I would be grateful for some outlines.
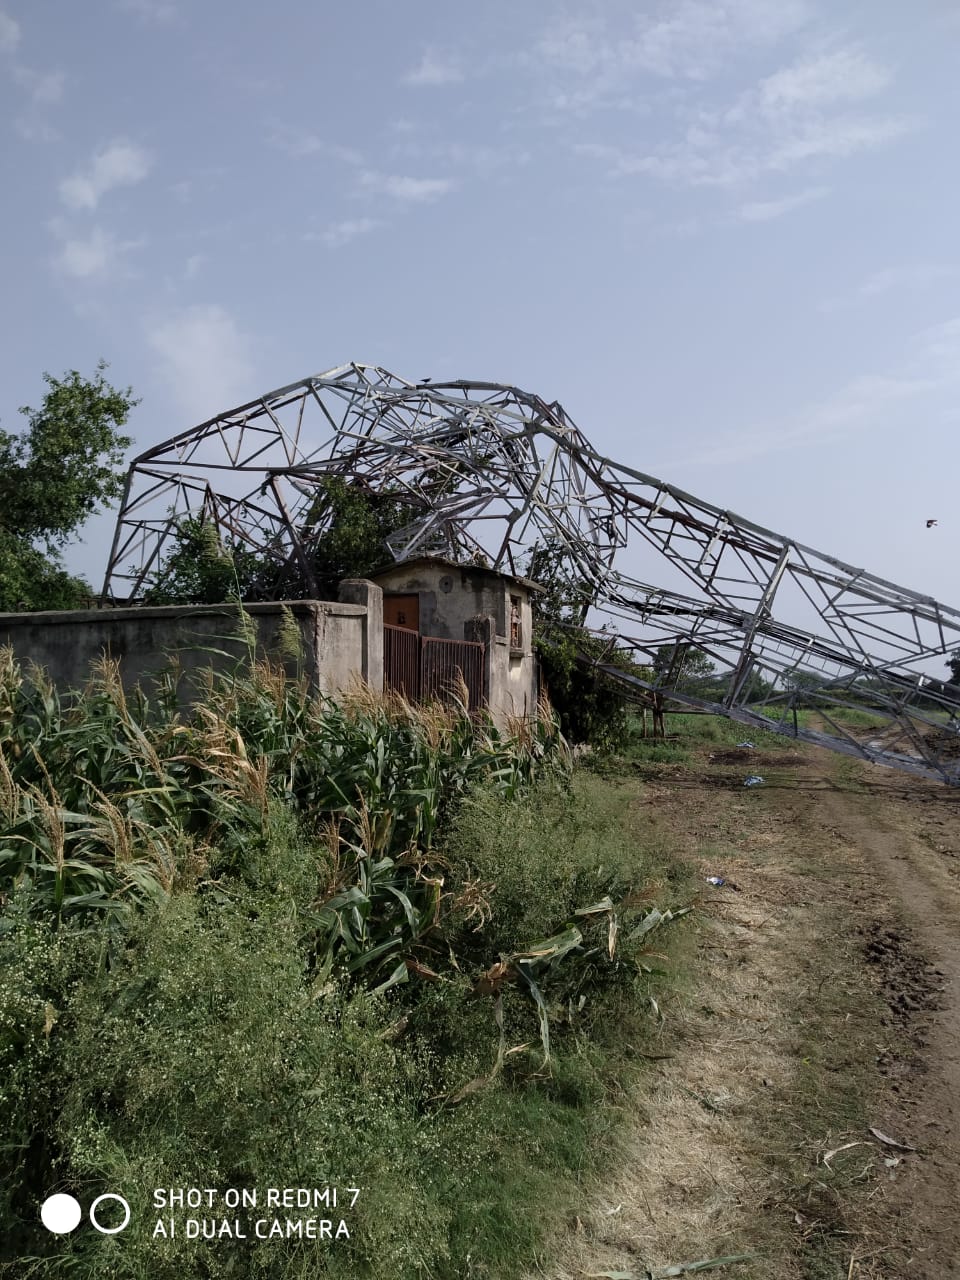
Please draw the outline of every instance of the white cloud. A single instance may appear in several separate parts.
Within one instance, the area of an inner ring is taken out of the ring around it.
[[[885,425],[907,426],[919,411],[913,406],[932,394],[956,393],[960,386],[960,317],[920,332],[909,341],[905,355],[893,373],[857,375],[826,398],[773,427],[768,423],[761,429],[735,433],[706,446],[701,453],[692,448],[682,461],[708,465],[736,463],[796,448],[840,440],[857,432],[877,429]],[[660,470],[668,470],[671,463],[659,463]]]
[[[97,152],[88,169],[63,180],[59,188],[62,201],[70,207],[76,209],[95,209],[103,195],[118,186],[135,184],[144,179],[150,171],[152,162],[147,153],[138,145],[122,140],[117,140]]]
[[[16,66],[13,71],[14,80],[27,91],[34,104],[41,105],[51,105],[61,102],[66,78],[63,72],[39,72],[23,66]]]
[[[785,169],[805,160],[818,157],[846,158],[860,151],[874,150],[907,134],[917,127],[917,121],[904,118],[890,118],[868,119],[843,118],[819,121],[800,131],[793,137],[776,143],[767,159],[765,167],[773,169]]]
[[[818,310],[826,312],[844,311],[848,308],[862,305],[864,298],[880,298],[885,293],[918,291],[947,280],[954,280],[960,277],[960,267],[948,262],[915,262],[902,266],[888,266],[869,275],[849,293],[825,299],[819,303]]]
[[[100,228],[94,228],[88,236],[67,240],[56,260],[58,267],[67,274],[76,278],[87,278],[104,273],[113,260],[115,252],[115,240],[111,233],[106,232]]]
[[[932,378],[891,377],[875,375],[855,378],[833,395],[806,411],[802,418],[781,424],[773,431],[768,426],[756,431],[735,433],[698,451],[693,446],[683,461],[703,465],[720,465],[738,463],[799,447],[839,440],[857,431],[870,429],[887,420],[897,405],[938,389],[940,380]],[[660,463],[660,470],[669,469],[669,464]]]
[[[854,51],[840,51],[817,58],[802,60],[764,79],[725,108],[687,111],[682,133],[638,154],[597,144],[580,145],[579,152],[607,162],[610,176],[646,175],[675,185],[726,186],[755,180],[767,173],[784,172],[815,160],[840,159],[883,147],[917,127],[916,121],[901,117],[837,113],[848,102],[880,92],[890,81],[889,72]]]
[[[326,143],[317,135],[303,132],[298,133],[276,134],[270,138],[271,145],[293,156],[304,157],[325,152]]]
[[[303,238],[308,241],[319,241],[330,249],[336,249],[342,247],[359,236],[366,235],[384,224],[380,220],[369,218],[346,220],[333,224],[321,231],[307,233]]]
[[[400,160],[456,167],[470,171],[484,178],[491,177],[502,171],[520,168],[530,163],[532,155],[529,150],[510,143],[502,143],[496,146],[455,142],[424,142],[411,138],[398,141],[390,148],[390,154]]]
[[[0,10],[0,53],[10,53],[16,50],[19,44],[21,32],[19,23],[4,11]]]
[[[294,157],[301,158],[316,155],[324,155],[353,166],[360,166],[363,162],[362,154],[355,149],[331,143],[316,133],[306,131],[282,129],[274,132],[268,139],[270,145]]]
[[[60,136],[59,132],[33,112],[17,117],[15,127],[21,137],[30,142],[51,143],[59,140]]]
[[[62,71],[41,71],[12,61],[9,65],[10,78],[27,96],[26,109],[14,117],[14,126],[21,137],[30,142],[48,142],[56,140],[59,136],[44,118],[44,110],[62,101],[66,77]],[[20,41],[20,28],[18,22],[0,10],[0,53],[14,53]]]
[[[897,289],[912,289],[925,287],[936,282],[960,276],[960,267],[949,264],[934,264],[928,263],[889,268],[874,273],[865,280],[860,287],[859,292],[863,297],[872,297]]]
[[[831,313],[857,306],[865,299],[873,299],[894,291],[918,291],[947,280],[956,280],[960,275],[960,266],[943,263],[915,263],[882,269],[869,275],[849,294],[827,298],[819,304],[819,311]]]
[[[805,0],[674,0],[672,4],[660,3],[658,11],[635,17],[631,26],[617,31],[607,18],[592,16],[561,19],[549,26],[526,61],[531,69],[557,73],[565,79],[562,92],[552,94],[553,106],[581,108],[604,101],[611,93],[620,93],[644,74],[666,79],[702,80],[718,71],[732,55],[773,45],[802,27],[811,15]],[[579,76],[581,83],[572,89],[566,81]]]
[[[708,146],[688,138],[680,142],[663,144],[654,151],[634,156],[615,148],[609,158],[612,163],[609,173],[614,177],[641,175],[650,176],[669,184],[690,185],[727,185],[758,176],[757,162],[738,148],[723,148],[712,143]]]
[[[402,84],[413,87],[428,87],[439,86],[462,82],[465,77],[459,62],[456,58],[428,48],[424,53],[418,66],[402,77]]]
[[[141,246],[143,241],[121,241],[111,232],[96,225],[87,235],[73,235],[61,223],[55,222],[50,229],[64,242],[54,261],[55,266],[66,275],[76,279],[88,279],[107,276],[116,272],[123,255]]]
[[[328,144],[325,149],[327,155],[346,164],[353,166],[358,166],[362,165],[363,161],[362,153],[355,149],[336,144]]]
[[[538,42],[535,54],[537,61],[565,72],[586,75],[599,71],[613,58],[613,52],[606,37],[604,24],[595,20],[583,19],[567,19],[554,25],[545,32]]]
[[[192,280],[197,276],[201,268],[207,259],[205,254],[198,253],[189,256],[186,262],[184,270],[184,280]]]
[[[255,388],[256,372],[254,366],[252,341],[240,328],[232,315],[219,303],[190,306],[149,321],[146,326],[147,342],[159,360],[159,376],[170,385],[172,394],[189,422],[199,422],[229,406],[243,402]]]
[[[450,193],[456,185],[454,179],[417,178],[406,176],[382,174],[374,171],[364,171],[360,176],[361,185],[368,190],[386,195],[405,203],[427,203],[432,202]]]
[[[858,100],[874,95],[889,85],[891,79],[890,72],[858,51],[839,50],[835,52],[801,60],[761,81],[757,95],[762,110],[766,112],[823,106],[837,102]]]
[[[906,371],[898,375],[874,374],[860,375],[852,379],[834,395],[812,408],[800,430],[804,436],[812,434],[822,436],[857,425],[867,426],[895,403],[914,398],[937,387],[940,379]]]
[[[823,187],[814,187],[777,200],[750,202],[741,205],[736,213],[740,220],[751,222],[759,222],[773,220],[802,206],[820,199],[828,194],[828,189]]]
[[[482,177],[488,177],[500,171],[524,167],[531,162],[532,153],[525,148],[508,145],[493,147],[481,145],[466,145],[454,143],[444,148],[443,155],[451,162],[469,168]]]
[[[914,363],[923,367],[933,369],[941,380],[955,385],[960,379],[960,316],[927,328],[916,335],[913,346],[915,350]]]
[[[641,67],[657,75],[701,79],[718,69],[731,51],[774,44],[804,24],[810,14],[806,4],[788,0],[682,0],[670,8],[668,16],[653,22],[640,20],[633,53]]]

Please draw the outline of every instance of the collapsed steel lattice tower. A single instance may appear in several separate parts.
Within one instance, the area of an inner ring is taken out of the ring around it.
[[[104,597],[137,600],[160,569],[179,521],[189,514],[211,522],[223,538],[261,553],[275,568],[276,591],[288,595],[293,574],[303,595],[316,594],[310,548],[326,527],[322,483],[330,475],[409,505],[410,523],[388,541],[395,560],[432,553],[522,574],[533,546],[553,547],[570,588],[617,629],[639,663],[650,663],[665,644],[705,654],[729,676],[722,704],[678,692],[651,668],[640,678],[610,672],[640,693],[662,688],[671,698],[916,774],[960,784],[960,738],[953,732],[960,694],[931,677],[931,662],[960,649],[960,611],[859,570],[599,455],[559,405],[512,387],[483,382],[411,383],[377,367],[349,364],[287,386],[193,428],[142,454],[131,464],[106,575]],[[863,708],[865,693],[887,727],[864,742],[833,716],[837,707]],[[639,552],[656,549],[658,587],[634,575]],[[795,712],[799,705],[815,707],[827,731],[805,727]]]

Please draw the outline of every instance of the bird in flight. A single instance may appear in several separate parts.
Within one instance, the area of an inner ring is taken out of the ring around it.
[[[937,525],[938,523],[937,519],[926,519],[926,526],[928,529]]]

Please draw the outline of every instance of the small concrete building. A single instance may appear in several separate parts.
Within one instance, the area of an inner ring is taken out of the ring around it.
[[[486,705],[499,724],[513,716],[536,716],[538,701],[538,675],[532,640],[532,595],[543,589],[530,581],[476,565],[466,565],[438,557],[427,556],[392,564],[370,574],[370,578],[383,592],[385,685],[421,697],[441,694],[443,682],[459,669],[469,689],[471,705]],[[396,633],[404,631],[418,637],[420,682],[415,691],[407,682],[411,680],[413,641]]]

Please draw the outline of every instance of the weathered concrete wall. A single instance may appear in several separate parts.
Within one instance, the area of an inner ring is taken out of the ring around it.
[[[366,579],[345,579],[340,583],[339,596],[341,602],[362,608],[364,612],[360,664],[364,679],[375,689],[379,690],[383,687],[384,665],[383,593],[380,587]]]
[[[508,647],[498,637],[497,646],[501,675],[497,683],[503,691],[501,702],[504,712],[511,715],[535,717],[538,713],[538,675],[536,658],[532,650],[519,652]]]
[[[492,616],[471,618],[464,626],[464,639],[484,644],[484,696],[493,719],[501,727],[506,727],[510,719],[521,716],[537,717],[538,709],[538,694],[536,660],[533,653],[511,649],[507,637],[496,635],[496,621]]]
[[[241,637],[241,622],[236,606],[174,606],[21,614],[0,614],[0,645],[10,645],[20,661],[32,661],[43,667],[61,689],[77,688],[88,679],[91,663],[104,654],[119,660],[123,684],[150,683],[174,658],[181,669],[181,692],[187,697],[193,675],[201,668],[227,669],[249,658],[249,647]],[[289,673],[303,672],[314,689],[330,694],[349,686],[359,675],[379,688],[382,683],[382,648],[378,668],[375,654],[364,641],[368,620],[367,607],[343,602],[291,601],[285,607],[295,624],[301,655],[299,659],[283,653],[284,607],[279,603],[251,604],[243,610],[256,629],[256,655],[283,661]]]

